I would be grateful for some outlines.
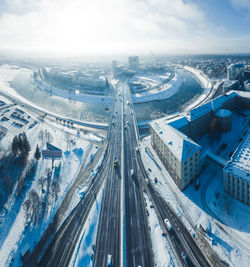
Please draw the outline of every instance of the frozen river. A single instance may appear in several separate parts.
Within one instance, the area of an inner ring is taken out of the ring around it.
[[[46,93],[35,88],[30,82],[30,76],[33,71],[27,70],[19,72],[10,83],[11,87],[15,89],[17,93],[26,98],[30,101],[52,112],[77,119],[101,122],[108,122],[110,115],[110,106],[101,103],[97,104],[92,104],[80,102],[55,96],[51,96]],[[193,76],[188,72],[180,69],[180,73],[183,77],[184,83],[180,86],[179,90],[175,95],[163,100],[149,102],[135,105],[137,120],[142,121],[149,120],[162,117],[175,112],[185,107],[199,97],[203,90],[201,86]]]

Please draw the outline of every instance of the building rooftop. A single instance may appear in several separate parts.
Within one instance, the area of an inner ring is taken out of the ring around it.
[[[228,98],[226,95],[222,95],[218,97],[211,101],[212,109],[214,111],[216,111],[222,107],[225,102],[227,102]]]
[[[200,150],[201,146],[196,143],[188,137],[168,124],[165,120],[159,120],[161,121],[151,123],[151,126],[155,131],[167,145],[168,147],[176,157],[180,161],[184,161],[199,150]]]
[[[232,113],[230,110],[226,109],[220,109],[214,114],[218,117],[222,117],[220,118],[229,117],[233,114]]]
[[[250,97],[250,92],[246,91],[233,91],[233,93],[234,93],[240,97],[247,98],[249,99]]]
[[[241,144],[236,151],[233,156],[230,162],[229,161],[225,169],[227,171],[233,172],[235,175],[239,176],[248,181],[250,181],[250,131],[248,131],[248,132]]]
[[[210,112],[211,110],[212,112],[212,106],[211,102],[208,102],[191,110],[187,113],[187,117],[190,121],[195,120]]]
[[[232,98],[239,96],[239,93],[241,93],[241,91],[238,91],[232,90],[228,92],[224,95],[228,97],[229,98],[227,99]]]
[[[166,121],[168,125],[169,125],[177,129],[179,129],[183,127],[188,125],[189,123],[186,117],[182,116],[178,118],[174,118],[170,120]]]
[[[245,67],[244,64],[240,63],[235,63],[237,64],[232,64],[227,68],[244,68]]]

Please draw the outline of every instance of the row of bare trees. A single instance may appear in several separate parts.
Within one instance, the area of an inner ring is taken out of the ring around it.
[[[52,174],[50,169],[46,170],[47,175],[43,176],[38,179],[38,184],[41,191],[41,193],[36,192],[38,191],[32,190],[30,191],[26,200],[23,205],[23,208],[25,212],[26,220],[26,221],[35,224],[33,225],[37,225],[41,219],[42,218],[47,214],[49,207],[54,201],[57,201],[58,194],[60,191],[60,187],[59,183],[60,179],[54,179],[52,182]]]

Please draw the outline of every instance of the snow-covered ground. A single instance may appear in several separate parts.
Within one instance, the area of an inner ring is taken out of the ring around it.
[[[23,107],[15,106],[11,109],[18,108],[25,113],[25,118],[29,118],[29,122],[25,128],[18,129],[11,126],[10,122],[4,122],[4,126],[8,129],[7,133],[0,142],[2,152],[8,149],[15,135],[25,131],[31,146],[30,159],[33,158],[37,143],[40,149],[46,149],[46,140],[38,137],[41,132],[45,132],[49,133],[52,144],[62,150],[62,158],[59,160],[55,160],[54,165],[58,170],[52,168],[52,163],[50,159],[45,159],[41,158],[38,163],[35,175],[30,184],[25,190],[22,197],[18,198],[14,193],[10,195],[0,216],[0,266],[8,266],[14,255],[18,255],[15,258],[15,264],[19,265],[19,250],[27,243],[31,247],[38,241],[57,210],[65,195],[74,181],[79,171],[82,164],[83,156],[91,151],[93,140],[96,144],[101,139],[93,135],[89,135],[77,134],[77,131],[61,125],[59,126],[45,122],[41,122]],[[39,197],[41,210],[44,202],[46,206],[46,210],[41,216],[39,222],[36,226],[26,224],[26,215],[22,204],[28,199],[30,190],[35,190]],[[43,191],[39,179],[45,176],[46,184],[51,184],[58,180],[60,191],[53,197],[52,188],[44,186]],[[82,195],[86,187],[79,188],[78,195]],[[33,128],[27,127],[37,121]],[[98,151],[98,146],[94,145],[94,150]],[[52,172],[50,178],[47,177],[48,172]],[[9,114],[13,111],[10,109]]]
[[[156,100],[160,100],[168,98],[172,96],[177,93],[179,89],[183,82],[182,76],[181,75],[177,69],[174,76],[175,77],[168,82],[164,84],[158,84],[158,86],[153,85],[151,90],[149,87],[149,90],[141,92],[136,93],[132,95],[133,103],[137,104],[138,103],[148,102]],[[163,79],[160,77],[158,77],[160,79],[161,83]],[[153,78],[156,79],[157,75]],[[142,78],[145,79],[145,77]]]
[[[98,195],[95,203],[91,209],[85,225],[82,230],[82,233],[80,241],[76,250],[76,254],[73,260],[72,265],[73,267],[78,266],[78,267],[85,266],[89,266],[87,267],[93,266],[94,256],[95,245],[97,234],[99,219],[101,209],[101,205],[103,196],[103,191],[104,189],[102,188],[99,193]]]
[[[93,95],[68,91],[68,90],[55,87],[52,86],[46,82],[42,80],[36,80],[32,78],[30,80],[35,87],[51,95],[53,95],[78,101],[88,103],[97,103],[112,104],[113,100],[113,97],[109,95],[110,96],[104,95]]]
[[[155,209],[150,207],[152,204],[149,199],[147,195],[144,192],[144,196],[146,200],[146,204],[148,212],[148,224],[151,230],[150,231],[151,238],[152,242],[152,246],[154,258],[155,266],[160,267],[174,266],[178,266],[178,264],[174,256],[174,254],[168,242],[167,243],[167,238],[162,236],[163,231],[159,223]]]
[[[183,221],[191,233],[197,233],[200,225],[207,231],[205,238],[210,245],[210,248],[206,248],[207,252],[211,248],[225,261],[234,266],[249,266],[250,258],[250,207],[239,202],[223,192],[223,182],[222,171],[217,168],[213,164],[209,164],[200,176],[200,187],[197,191],[192,183],[189,187],[182,192],[177,187],[159,159],[152,147],[150,143],[150,137],[145,137],[140,144],[140,150],[145,167],[152,170],[147,172],[152,183],[154,182],[154,178],[158,177],[158,183],[154,185],[164,198],[172,207]],[[146,146],[150,151],[152,156],[145,152]],[[159,167],[155,164],[154,159],[158,163]]]

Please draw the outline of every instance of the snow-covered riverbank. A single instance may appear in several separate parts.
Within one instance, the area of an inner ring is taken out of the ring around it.
[[[209,90],[207,89],[211,90],[212,86],[212,84],[211,80],[207,77],[205,76],[203,72],[195,68],[193,68],[189,66],[184,66],[184,69],[192,73],[196,78],[203,88]]]
[[[181,75],[177,69],[174,78],[167,83],[157,88],[144,92],[133,94],[132,98],[134,103],[134,104],[148,102],[158,100],[162,100],[170,97],[177,93],[179,89],[183,82],[183,79]]]

